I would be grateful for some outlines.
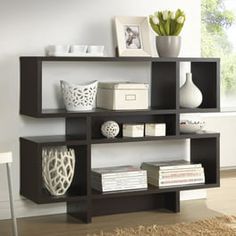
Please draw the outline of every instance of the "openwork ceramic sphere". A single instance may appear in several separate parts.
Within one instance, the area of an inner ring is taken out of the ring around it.
[[[82,85],[78,85],[64,81],[60,81],[61,85],[61,89],[65,106],[68,112],[69,111],[80,111],[91,110],[94,108],[96,99],[97,90],[97,86],[98,82],[94,81],[88,84]]]
[[[70,186],[74,175],[75,163],[75,154],[73,149],[69,149],[69,150],[65,147],[58,147],[54,148],[43,148],[42,153],[42,175],[44,183],[44,185],[46,188],[52,195],[57,196],[64,195]]]
[[[108,138],[115,138],[118,134],[120,129],[118,123],[114,121],[108,121],[104,123],[103,124],[101,127],[101,131],[104,136]]]

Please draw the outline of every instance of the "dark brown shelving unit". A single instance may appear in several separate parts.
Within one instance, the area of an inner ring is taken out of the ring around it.
[[[216,112],[220,111],[219,86],[219,58],[178,58],[102,57],[20,57],[20,114],[36,118],[64,118],[66,126],[65,135],[29,137],[20,138],[20,160],[21,164],[20,173],[20,194],[39,204],[62,202],[67,202],[67,213],[87,223],[91,222],[93,216],[126,212],[165,208],[177,213],[180,209],[180,191],[185,190],[219,187],[219,133],[181,134],[179,130],[180,113],[193,113]],[[58,109],[42,110],[42,70],[43,62],[84,62],[111,63],[122,62],[151,63],[151,107],[146,110],[114,111],[102,109],[96,109],[84,112],[68,112],[64,109]],[[128,142],[153,142],[173,140],[190,138],[190,157],[192,163],[201,163],[205,170],[206,183],[202,184],[164,188],[158,188],[150,185],[146,190],[107,193],[101,193],[92,189],[90,180],[91,170],[91,149],[92,145]],[[75,177],[66,195],[58,197],[51,196],[43,186],[42,177],[42,148],[48,146],[63,146],[74,147],[76,155]],[[100,130],[101,124],[108,120],[114,120],[120,124],[131,122],[166,122],[167,135],[162,137],[123,138],[121,131],[115,139],[107,139],[102,136]],[[199,87],[203,94],[203,102],[198,109],[184,109],[179,107],[179,78],[180,64],[183,60],[191,62],[194,83]]]

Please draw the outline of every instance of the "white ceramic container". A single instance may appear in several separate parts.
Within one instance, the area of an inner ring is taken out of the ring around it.
[[[69,83],[65,81],[60,81],[61,83],[61,89],[65,106],[67,111],[81,111],[92,110],[95,106],[96,97],[97,91],[97,81],[95,81],[85,84],[77,84]]]
[[[165,136],[166,134],[166,124],[164,123],[146,123],[145,126],[145,136]]]
[[[144,124],[123,124],[123,137],[143,137],[144,135]]]
[[[190,73],[186,73],[186,81],[184,85],[180,88],[180,106],[183,108],[197,108],[202,102],[203,97],[201,92],[197,86],[193,83],[192,78],[192,74]]]

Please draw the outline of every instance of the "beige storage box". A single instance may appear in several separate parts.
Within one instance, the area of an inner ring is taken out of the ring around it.
[[[145,126],[145,136],[166,136],[166,124],[164,123],[146,123]]]
[[[144,137],[144,124],[123,124],[123,137]]]
[[[149,86],[148,84],[140,83],[99,83],[98,85],[97,100],[97,107],[106,109],[115,110],[129,110],[148,109],[148,90]]]

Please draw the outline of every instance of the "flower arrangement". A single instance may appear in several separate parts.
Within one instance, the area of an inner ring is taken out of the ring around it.
[[[184,11],[183,11],[179,9],[175,12],[166,10],[164,11],[159,11],[154,13],[154,15],[150,15],[149,17],[149,21],[152,28],[155,33],[160,36],[178,36],[180,33],[184,25],[186,17]]]

